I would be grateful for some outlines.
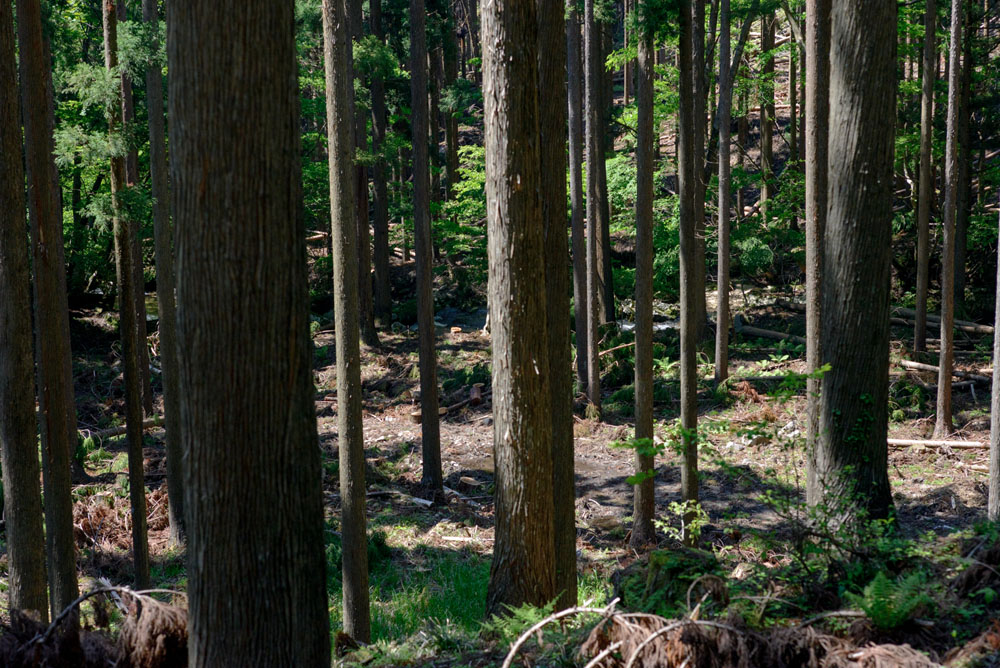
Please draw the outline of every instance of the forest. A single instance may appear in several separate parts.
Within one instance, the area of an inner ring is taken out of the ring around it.
[[[20,668],[361,666],[651,668],[1000,666],[1000,276],[1000,0],[0,0],[0,665]]]

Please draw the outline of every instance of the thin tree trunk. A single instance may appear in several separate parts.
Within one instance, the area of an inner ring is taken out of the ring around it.
[[[414,241],[416,261],[416,289],[419,338],[419,358],[423,471],[423,483],[435,490],[440,490],[443,484],[441,464],[435,341],[431,235],[429,201],[430,177],[429,173],[427,99],[427,57],[424,0],[410,0],[411,88],[411,122],[413,141],[413,201]]]
[[[680,295],[681,302],[680,363],[681,384],[680,411],[683,452],[681,476],[681,497],[686,504],[698,503],[697,420],[697,343],[699,324],[697,320],[697,273],[694,265],[697,261],[696,225],[694,200],[698,189],[695,173],[695,89],[693,61],[693,23],[692,0],[680,0],[680,42],[679,46],[680,74],[679,92],[680,96],[678,148],[680,203]],[[689,528],[692,512],[685,513],[683,538],[686,545],[694,544],[694,537]]]
[[[731,173],[730,156],[732,92],[730,73],[730,0],[721,0],[721,26],[719,50],[720,75],[719,114],[718,123],[719,135],[719,176],[718,258],[715,366],[715,380],[718,385],[728,378],[728,350],[730,318],[729,309],[730,269],[730,209],[731,205],[730,180]]]
[[[693,263],[693,281],[689,286],[693,292],[694,306],[693,316],[698,340],[704,338],[707,331],[706,264],[706,240],[705,201],[707,180],[704,169],[706,121],[707,105],[707,90],[705,74],[705,29],[704,0],[693,0],[693,28],[692,39],[693,43],[692,62],[694,81],[693,89],[694,93],[694,150],[693,176],[695,180],[694,202],[695,232],[695,253]]]
[[[444,113],[446,156],[446,198],[449,202],[454,199],[454,189],[459,180],[458,171],[459,167],[458,150],[459,143],[457,110],[449,109]],[[444,83],[445,87],[450,88],[455,84],[458,76],[458,46],[452,13],[449,13],[451,19],[445,27],[443,38]],[[559,82],[562,87],[564,82]]]
[[[963,5],[963,19],[965,26],[959,100],[957,138],[958,163],[955,230],[955,280],[954,287],[955,303],[954,310],[960,317],[965,315],[966,264],[968,232],[972,194],[972,183],[970,177],[972,155],[970,126],[971,116],[971,96],[973,56],[972,23],[972,12],[968,0]]]
[[[18,91],[13,24],[13,5],[9,2],[0,2],[0,466],[2,474],[5,527],[8,556],[9,609],[35,612],[42,623],[48,621],[45,556],[35,414],[28,250],[25,235],[24,169],[22,162],[21,125],[17,105]]]
[[[568,101],[569,174],[571,209],[571,235],[573,262],[574,303],[577,376],[582,387],[588,387],[588,324],[589,302],[587,259],[587,249],[582,174],[584,137],[583,132],[583,98],[582,93],[583,69],[581,59],[581,27],[579,11],[574,4],[569,4],[567,23],[567,79]]]
[[[889,337],[889,305],[893,172],[894,125],[896,114],[896,0],[844,0],[833,5],[831,13],[828,164],[829,196],[824,243],[822,360],[832,366],[823,379],[815,473],[821,500],[836,519],[848,522],[862,518],[880,519],[888,516],[892,503],[887,471],[887,425]],[[810,51],[808,63],[818,61]]]
[[[941,296],[941,320],[939,376],[935,430],[935,438],[945,438],[953,432],[952,414],[951,375],[953,364],[954,334],[955,256],[955,223],[959,174],[957,136],[961,88],[962,0],[952,0],[950,56],[948,78],[948,103],[946,133],[945,172],[945,198],[943,228]]]
[[[922,66],[922,82],[919,179],[917,229],[917,280],[915,306],[914,351],[918,353],[926,351],[927,300],[929,280],[930,231],[930,215],[934,192],[934,183],[932,177],[932,158],[934,83],[937,75],[935,46],[936,16],[935,0],[927,0],[924,15],[924,44]]]
[[[761,179],[760,208],[762,219],[767,221],[768,215],[767,205],[773,194],[772,190],[773,168],[773,126],[775,115],[773,80],[775,68],[773,54],[768,53],[774,49],[774,18],[772,14],[761,17],[761,49],[764,54],[761,70],[761,74],[765,81],[766,91],[760,109],[760,143]]]
[[[1000,364],[993,363],[991,402],[991,423],[989,465],[988,516],[989,520],[994,522],[1000,519]],[[1000,323],[1000,243],[998,243],[997,282],[995,305],[995,323]],[[993,360],[1000,360],[1000,327],[994,327]],[[1000,230],[1000,222],[997,229]],[[1000,232],[997,239],[1000,240]]]
[[[372,149],[377,158],[372,168],[374,216],[373,223],[373,244],[375,293],[374,291],[376,323],[382,328],[386,328],[391,324],[392,314],[391,284],[390,277],[390,251],[388,213],[387,168],[383,155],[387,123],[387,114],[385,98],[385,83],[381,76],[376,74],[371,82],[372,116]],[[381,18],[381,0],[370,0],[370,19],[371,33],[381,42],[385,42]]]
[[[827,215],[828,185],[828,145],[830,102],[830,40],[831,0],[806,0],[806,89],[805,106],[806,146],[805,183],[806,285],[807,373],[811,376],[807,381],[807,502],[811,505],[821,503],[823,492],[817,473],[817,452],[819,440],[821,378],[816,375],[823,362],[822,321],[824,266],[824,241]]]
[[[569,276],[566,205],[566,159],[567,123],[565,21],[563,4],[544,0],[536,0],[538,48],[538,90],[547,91],[545,98],[548,112],[537,116],[540,149],[539,180],[544,237],[545,313],[548,336],[548,366],[550,402],[553,521],[555,548],[555,590],[558,596],[557,608],[566,608],[577,604],[577,590],[572,363],[570,357],[569,316]],[[530,329],[525,329],[521,336],[534,336]],[[532,89],[521,94],[528,98],[532,97]],[[522,82],[512,79],[515,90]],[[531,124],[532,118],[523,119]]]
[[[180,426],[180,412],[176,331],[175,280],[173,256],[173,232],[169,209],[169,191],[166,153],[162,73],[160,65],[150,65],[146,71],[146,96],[149,120],[151,184],[152,188],[158,310],[164,408],[166,428],[167,480],[171,542],[176,545],[184,541],[184,486]],[[143,0],[143,20],[152,27],[158,25],[157,0]],[[156,37],[150,47],[157,49]]]
[[[635,457],[636,474],[642,480],[633,487],[633,524],[630,545],[637,549],[655,542],[653,519],[655,511],[655,490],[653,477],[654,459],[652,452],[653,426],[653,227],[653,175],[655,170],[652,153],[653,139],[653,69],[652,64],[653,44],[652,33],[640,27],[634,35],[637,47],[636,74],[636,100],[638,116],[636,135],[636,158],[637,180],[635,207],[636,224],[635,351],[635,437],[637,441],[648,439],[648,443],[637,443]]]
[[[320,454],[315,417],[305,226],[301,210],[300,127],[293,3],[265,0],[169,1],[167,46],[170,87],[172,209],[174,213],[178,267],[177,312],[182,428],[186,480],[189,663],[194,668],[240,666],[329,667],[331,658],[326,589]],[[365,551],[364,535],[343,535],[345,562],[352,547]],[[357,320],[338,322],[338,335],[355,336]],[[337,126],[351,123],[352,115],[345,111]],[[339,393],[342,411],[351,401]],[[342,485],[342,505],[351,497]],[[350,125],[342,131],[350,143]]]
[[[496,614],[527,603],[544,606],[557,595],[552,486],[552,451],[545,281],[538,278],[546,275],[543,209],[539,196],[542,184],[539,131],[538,31],[534,0],[500,0],[483,5],[483,40],[492,46],[484,52],[484,85],[487,167],[486,187],[489,236],[489,294],[492,328],[496,534],[493,560],[487,592],[487,614]]]
[[[584,23],[586,75],[586,153],[587,175],[586,210],[587,275],[587,377],[588,381],[587,390],[588,399],[595,414],[599,415],[601,406],[600,373],[600,363],[598,355],[599,328],[601,316],[600,251],[600,211],[599,162],[603,163],[600,142],[602,123],[600,61],[600,38],[594,13],[594,0],[586,0]]]
[[[76,443],[76,419],[72,372],[62,224],[53,146],[54,114],[46,96],[52,77],[43,42],[39,0],[17,0],[17,17],[24,138],[28,209],[33,253],[35,346],[39,421],[41,440],[45,522],[50,607],[60,612],[78,596],[76,557],[72,512],[71,479],[71,456]]]
[[[134,584],[136,589],[149,588],[150,568],[146,526],[146,505],[143,463],[143,398],[139,351],[139,324],[135,308],[137,287],[134,270],[133,222],[123,210],[119,195],[125,185],[126,173],[125,157],[112,155],[111,160],[110,178],[116,273],[119,297],[119,322],[125,395],[125,415],[127,432],[130,503],[131,508]],[[110,74],[118,67],[117,20],[118,14],[114,0],[103,0],[103,17],[105,67]],[[108,133],[112,138],[123,131],[123,107],[116,101],[107,108]]]

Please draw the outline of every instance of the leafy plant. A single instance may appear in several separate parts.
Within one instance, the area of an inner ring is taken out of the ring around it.
[[[867,616],[879,629],[890,630],[898,627],[913,617],[920,607],[931,601],[925,590],[925,580],[923,572],[916,572],[894,581],[887,576],[884,571],[879,571],[870,583],[865,587],[862,595],[848,593],[847,598],[863,610]]]

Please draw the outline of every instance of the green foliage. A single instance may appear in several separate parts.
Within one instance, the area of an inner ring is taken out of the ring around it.
[[[883,630],[889,630],[897,628],[914,616],[920,608],[931,601],[925,590],[926,584],[924,573],[916,572],[892,581],[883,571],[879,571],[870,583],[865,587],[862,595],[848,594],[849,600],[862,609],[875,626]]]

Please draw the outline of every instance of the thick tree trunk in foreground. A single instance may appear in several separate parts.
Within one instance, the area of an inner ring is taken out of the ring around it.
[[[330,666],[329,618],[327,610],[320,456],[316,428],[309,329],[305,229],[301,211],[297,70],[292,3],[263,0],[174,0],[168,4],[172,192],[178,266],[178,323],[182,431],[186,460],[189,597],[189,658],[191,666]]]
[[[376,324],[384,328],[390,327],[392,316],[390,269],[390,251],[388,213],[387,166],[385,160],[381,158],[387,127],[387,114],[385,98],[385,83],[380,74],[376,74],[371,82],[372,116],[372,151],[378,158],[372,168],[374,217],[373,222],[374,298]],[[381,0],[370,0],[370,24],[372,33],[380,42],[384,42],[384,37],[381,19]]]
[[[484,61],[484,92],[486,127],[486,186],[489,241],[489,293],[493,359],[494,455],[496,466],[496,538],[487,596],[487,614],[504,613],[505,606],[544,605],[557,596],[552,489],[552,452],[545,282],[538,279],[546,275],[543,213],[539,195],[542,180],[540,156],[537,55],[538,33],[534,0],[499,0],[483,5]]]
[[[538,52],[538,88],[546,92],[547,112],[538,116],[539,175],[544,241],[545,308],[548,337],[548,366],[550,401],[553,519],[557,608],[575,606],[577,598],[576,538],[572,363],[570,357],[569,316],[569,256],[566,229],[566,162],[567,124],[565,22],[563,4],[547,0],[536,0]],[[525,328],[521,336],[534,336]],[[522,94],[526,99],[535,97],[528,92]]]
[[[946,132],[945,171],[945,197],[942,236],[941,320],[939,374],[935,430],[935,438],[943,438],[953,433],[951,379],[953,365],[955,284],[955,224],[959,177],[957,136],[961,80],[962,0],[951,0],[951,34],[948,79],[948,102]]]
[[[125,156],[111,156],[110,176],[116,279],[118,285],[119,323],[125,396],[125,415],[128,446],[129,490],[132,521],[132,533],[134,585],[137,590],[149,588],[150,569],[146,525],[146,505],[143,462],[143,394],[140,355],[139,319],[136,313],[136,294],[133,220],[122,209],[120,194],[125,185],[126,165]],[[116,0],[103,0],[103,17],[105,67],[109,73],[118,67],[117,20]],[[117,101],[106,109],[109,135],[113,137],[122,131],[124,111]]]
[[[584,145],[583,124],[583,99],[582,90],[583,72],[581,48],[581,28],[579,11],[570,2],[567,23],[567,70],[570,196],[571,204],[571,234],[573,269],[576,358],[577,375],[582,388],[588,388],[588,324],[589,302],[587,263],[587,250],[582,170]]]
[[[681,294],[680,371],[681,377],[680,406],[683,452],[683,461],[681,473],[681,494],[683,502],[694,503],[698,502],[697,419],[697,341],[699,326],[696,302],[699,298],[695,265],[697,261],[695,208],[694,201],[697,191],[694,151],[695,143],[693,56],[693,29],[692,0],[680,0],[680,38],[679,45],[680,79],[679,91],[680,97],[678,148],[680,203],[680,290]],[[694,539],[687,528],[690,517],[690,512],[684,518],[684,543],[691,545]]]
[[[46,542],[50,603],[52,610],[61,611],[78,596],[75,542],[73,530],[70,461],[76,442],[76,419],[71,362],[62,223],[58,195],[58,180],[53,157],[53,114],[47,95],[51,74],[43,43],[39,0],[17,0],[17,13],[28,208],[33,256],[35,333],[39,423],[41,435]]]
[[[18,94],[12,3],[0,1],[0,463],[3,475],[4,510],[8,563],[10,608],[36,612],[42,622],[48,620],[45,556],[35,415],[28,250],[26,232],[21,127],[17,104]]]
[[[333,257],[337,363],[338,439],[340,466],[343,601],[344,631],[364,643],[370,640],[370,607],[368,585],[366,498],[359,332],[352,326],[358,317],[358,266],[355,260],[358,240],[353,186],[356,175],[353,158],[353,106],[351,100],[352,79],[344,66],[351,46],[347,24],[348,20],[345,0],[325,0],[323,4],[324,54],[327,97],[327,123]]]
[[[166,152],[162,73],[159,65],[150,65],[146,71],[146,97],[149,114],[150,160],[153,210],[160,348],[165,419],[170,537],[172,544],[178,544],[184,540],[184,487],[182,461],[178,367],[178,353],[176,339],[176,327],[175,278],[173,252],[173,232],[169,208],[169,191]],[[157,0],[143,0],[143,20],[152,25],[158,24]],[[151,48],[157,48],[155,36]]]
[[[414,247],[416,263],[416,290],[419,339],[419,358],[423,471],[423,483],[438,491],[443,486],[440,449],[440,440],[434,318],[431,229],[430,222],[430,183],[428,147],[427,56],[424,0],[410,0],[411,86],[411,116],[412,138]]]
[[[601,171],[598,162],[603,163],[600,136],[602,131],[601,82],[600,38],[594,11],[594,0],[586,0],[584,22],[586,78],[585,83],[587,189],[586,194],[587,296],[587,394],[590,404],[599,416],[601,406],[600,363],[598,354],[599,327],[601,320],[601,293],[603,289],[600,279],[601,253],[600,210],[601,206],[599,178]]]
[[[652,35],[640,27],[633,36],[637,43],[636,76],[636,99],[638,116],[636,138],[637,187],[635,205],[636,227],[635,348],[635,438],[653,440],[653,406],[653,174],[655,170],[652,153],[653,145],[653,44]],[[630,545],[638,548],[654,542],[653,516],[655,512],[653,471],[654,457],[646,446],[643,450],[636,449],[635,459],[636,475],[647,478],[634,485],[633,522]]]
[[[731,133],[732,85],[730,67],[730,0],[721,0],[721,25],[719,49],[720,81],[718,124],[718,208],[718,256],[715,367],[715,383],[720,383],[728,378],[728,351],[730,318],[729,307],[730,275],[730,211],[732,199],[730,191],[731,177],[730,151]]]
[[[841,520],[887,517],[892,504],[887,474],[887,413],[889,334],[889,283],[892,212],[896,45],[896,4],[894,0],[844,0],[832,8],[831,25],[829,115],[829,196],[824,244],[822,360],[833,367],[823,378],[816,460],[816,482],[828,510]]]
[[[934,84],[937,74],[935,63],[936,55],[935,49],[936,13],[935,0],[927,0],[925,9],[924,24],[925,33],[922,66],[922,79],[920,153],[917,230],[917,280],[915,306],[914,352],[926,352],[927,301],[929,280],[930,231],[930,212],[934,196],[934,183],[932,177],[932,154],[934,94]]]

